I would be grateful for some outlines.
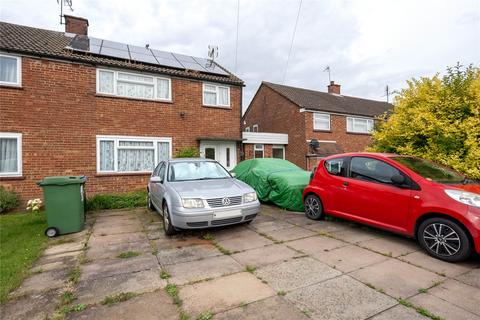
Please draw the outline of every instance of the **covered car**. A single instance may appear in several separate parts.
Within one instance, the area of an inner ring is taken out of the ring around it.
[[[271,158],[261,158],[242,161],[231,171],[236,174],[236,178],[250,185],[257,193],[259,200],[266,202],[270,201],[282,208],[293,211],[304,211],[304,206],[302,200],[302,192],[309,182],[311,173],[302,169],[294,164],[286,160]]]

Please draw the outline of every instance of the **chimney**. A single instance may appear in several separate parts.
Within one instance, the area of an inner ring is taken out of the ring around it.
[[[79,35],[88,35],[88,24],[89,26],[88,20],[84,18],[67,15],[64,15],[65,21],[65,32],[67,33],[71,33]]]
[[[334,81],[330,81],[330,85],[326,86],[328,87],[328,93],[332,94],[336,94],[340,95],[340,87],[342,87],[338,84],[335,84]]]

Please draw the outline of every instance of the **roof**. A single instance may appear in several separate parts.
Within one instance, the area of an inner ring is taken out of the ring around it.
[[[70,43],[75,35],[62,32],[55,31],[19,25],[0,21],[0,50],[6,52],[25,54],[36,56],[53,58],[99,65],[137,70],[147,72],[167,74],[167,75],[190,78],[219,82],[237,85],[243,85],[243,81],[215,62],[213,63],[229,74],[226,76],[222,76],[185,69],[178,69],[165,67],[155,64],[142,63],[135,61],[96,55],[74,51],[66,48]]]
[[[341,95],[323,92],[271,83],[263,81],[262,84],[274,90],[295,104],[302,108],[321,111],[338,113],[352,115],[367,116],[372,117],[381,115],[393,108],[393,105],[388,103],[379,101]]]

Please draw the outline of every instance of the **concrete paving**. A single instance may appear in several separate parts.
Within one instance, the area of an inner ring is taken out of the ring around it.
[[[161,215],[142,208],[99,212],[89,216],[86,230],[80,233],[56,238],[31,269],[32,273],[10,296],[10,300],[0,306],[2,319],[43,319],[60,314],[69,319],[179,319],[187,314],[191,319],[210,314],[216,319],[304,320],[309,319],[409,319],[418,320],[426,318],[417,311],[446,319],[480,319],[480,259],[477,255],[465,263],[453,264],[434,259],[424,253],[413,240],[344,221],[312,221],[300,213],[288,212],[269,205],[263,205],[261,214],[250,224],[203,230],[185,231],[169,238],[163,235]],[[122,294],[128,298],[110,306],[101,304],[106,297],[112,299]],[[67,291],[73,292],[74,300],[62,305],[60,298]]]

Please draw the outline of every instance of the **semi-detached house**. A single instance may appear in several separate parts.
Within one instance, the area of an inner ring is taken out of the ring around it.
[[[95,38],[88,35],[88,20],[81,18],[65,16],[66,32],[60,32],[0,22],[0,184],[19,193],[23,201],[41,196],[41,190],[35,183],[45,176],[60,175],[87,175],[87,190],[90,194],[124,192],[145,188],[149,176],[156,163],[187,147],[197,148],[203,156],[216,159],[228,169],[233,168],[239,160],[241,139],[241,102],[243,81],[211,60],[157,50],[144,46],[137,46]]]

